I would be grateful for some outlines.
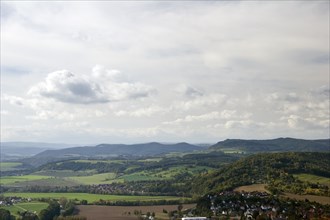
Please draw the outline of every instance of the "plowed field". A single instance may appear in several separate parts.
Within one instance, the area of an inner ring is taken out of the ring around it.
[[[134,214],[134,210],[141,211],[143,215],[148,212],[152,213],[153,211],[156,215],[156,219],[168,219],[167,214],[163,213],[163,209],[169,211],[177,210],[178,205],[173,205],[151,206],[106,206],[82,205],[77,206],[79,212],[79,216],[83,216],[87,217],[87,220],[135,220],[138,218]],[[196,206],[196,204],[183,204],[183,210],[185,209],[192,208]]]

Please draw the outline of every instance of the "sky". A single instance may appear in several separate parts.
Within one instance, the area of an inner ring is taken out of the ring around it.
[[[81,144],[104,143],[142,143],[154,141],[167,142],[213,143],[229,138],[264,139],[287,137],[310,139],[329,138],[329,34],[329,1],[67,1],[5,1],[1,0],[1,141],[24,141]]]

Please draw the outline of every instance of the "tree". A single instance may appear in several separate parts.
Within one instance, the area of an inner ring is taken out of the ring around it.
[[[83,205],[87,205],[88,203],[88,201],[86,200],[81,200],[80,204]]]
[[[59,204],[60,204],[62,208],[65,208],[68,201],[65,197],[61,197],[59,200]]]
[[[3,220],[11,220],[11,215],[9,211],[4,209],[0,209],[0,219]]]
[[[40,211],[39,216],[40,220],[50,220],[54,218],[55,217],[60,215],[60,207],[59,203],[55,202],[56,201],[51,201],[49,205],[46,209],[41,210],[41,213]]]

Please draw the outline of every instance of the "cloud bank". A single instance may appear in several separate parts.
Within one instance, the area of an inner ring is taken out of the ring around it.
[[[156,91],[152,87],[136,82],[130,82],[119,80],[121,76],[120,72],[116,70],[107,70],[99,66],[94,67],[91,75],[81,75],[75,74],[67,70],[56,71],[48,74],[45,80],[30,88],[27,94],[36,97],[52,98],[57,101],[68,103],[82,104],[105,103],[147,97]]]
[[[123,1],[59,1],[51,2],[1,1],[1,61],[1,140],[9,140],[84,143],[117,142],[182,141],[195,142],[215,142],[227,138],[271,138],[283,136],[302,138],[329,138],[329,30],[329,1],[169,1]]]

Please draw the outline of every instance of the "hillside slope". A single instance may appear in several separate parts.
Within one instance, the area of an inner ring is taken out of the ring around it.
[[[168,144],[164,144],[153,142],[152,143],[140,144],[127,145],[121,144],[102,144],[95,146],[77,147],[55,150],[47,150],[36,155],[35,154],[35,158],[50,157],[57,157],[80,156],[93,157],[100,156],[98,157],[113,156],[123,155],[140,156],[149,156],[173,152],[191,152],[195,150],[201,150],[202,147],[197,146],[186,143]]]
[[[74,147],[62,149],[52,150],[47,150],[40,153],[32,157],[21,160],[25,163],[37,167],[41,165],[62,160],[74,159],[89,158],[99,159],[106,158],[116,157],[120,156],[131,157],[139,157],[152,156],[170,153],[173,152],[192,152],[196,150],[202,150],[205,148],[198,146],[192,145],[187,143],[167,144],[163,144],[155,142],[151,142],[152,143],[126,145],[124,144],[101,144],[96,146]]]
[[[306,190],[310,190],[310,193],[315,194],[329,195],[329,190],[327,186],[317,185],[310,185],[302,182],[295,178],[294,178],[293,174],[311,174],[320,176],[330,178],[330,153],[312,152],[291,152],[287,153],[274,153],[256,154],[239,160],[225,167],[207,175],[197,178],[194,182],[192,189],[196,194],[204,194],[213,191],[220,191],[228,189],[232,189],[239,186],[257,183],[263,183],[268,184],[270,189],[276,191],[284,191],[298,193],[308,193]]]
[[[249,153],[262,152],[285,152],[289,151],[294,152],[330,152],[330,139],[310,140],[299,139],[289,138],[276,138],[278,139],[262,140],[252,140],[232,139],[228,139],[224,141],[219,142],[216,144],[211,146],[210,149],[214,150],[231,149],[239,150],[244,151]]]

